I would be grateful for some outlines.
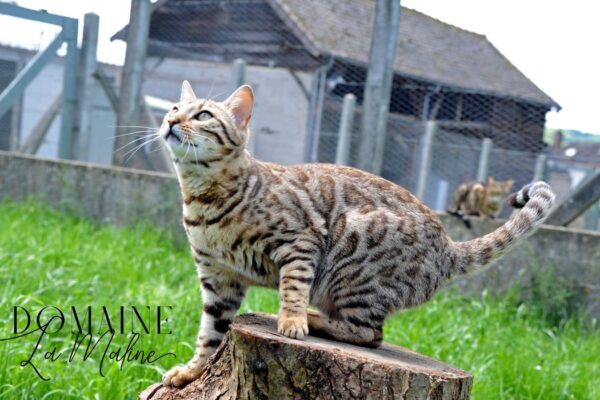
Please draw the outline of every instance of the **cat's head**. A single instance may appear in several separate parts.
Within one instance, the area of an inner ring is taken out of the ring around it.
[[[501,204],[506,196],[509,194],[514,182],[513,178],[505,181],[497,181],[492,177],[488,177],[486,188],[486,195],[489,202],[495,202]]]
[[[188,81],[183,81],[180,99],[165,116],[159,132],[171,153],[175,163],[197,165],[206,167],[215,162],[244,153],[249,134],[248,125],[252,113],[254,100],[252,88],[247,85],[242,86],[223,102],[197,98]]]

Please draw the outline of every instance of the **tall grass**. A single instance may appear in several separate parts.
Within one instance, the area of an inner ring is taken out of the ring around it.
[[[18,364],[29,357],[37,339],[33,334],[17,340],[0,342],[0,398],[26,398],[67,399],[95,398],[108,399],[135,398],[142,389],[159,379],[166,369],[191,357],[201,305],[196,274],[188,249],[166,233],[144,225],[123,229],[99,225],[58,212],[34,202],[19,204],[5,202],[0,204],[0,338],[12,336],[12,307],[18,305],[34,311],[46,305],[55,305],[62,309],[106,306],[108,310],[116,312],[119,306],[172,306],[165,327],[172,330],[172,334],[144,334],[137,350],[153,350],[158,354],[173,352],[177,358],[166,357],[155,363],[126,362],[122,369],[113,361],[106,359],[102,378],[97,369],[102,354],[96,353],[84,363],[79,356],[69,364],[64,357],[52,362],[43,358],[44,351],[69,349],[75,336],[66,329],[44,340],[34,359],[35,365],[49,381],[40,380],[30,366],[22,367]],[[558,325],[547,319],[539,298],[532,304],[521,303],[517,292],[497,299],[487,295],[475,299],[462,297],[453,291],[445,291],[425,306],[391,317],[385,327],[385,339],[460,367],[475,374],[474,399],[599,399],[600,393],[600,337],[597,331],[587,326],[579,319],[565,316]],[[278,305],[276,292],[264,289],[251,289],[243,305],[241,312],[261,311],[276,312]],[[111,347],[125,346],[131,336],[117,334]]]

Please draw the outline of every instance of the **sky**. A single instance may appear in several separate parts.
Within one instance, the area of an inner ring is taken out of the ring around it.
[[[586,0],[401,0],[403,5],[464,29],[485,35],[491,43],[534,83],[561,105],[562,111],[547,113],[547,126],[552,128],[575,129],[585,132],[600,134],[600,21],[600,1]],[[35,9],[45,9],[53,13],[78,18],[82,21],[85,12],[94,12],[100,16],[98,57],[100,61],[116,64],[123,64],[126,45],[120,41],[110,42],[110,37],[128,22],[130,0],[16,0],[19,5]],[[44,46],[52,40],[58,28],[40,23],[26,22],[10,17],[0,16],[0,43],[36,49]]]

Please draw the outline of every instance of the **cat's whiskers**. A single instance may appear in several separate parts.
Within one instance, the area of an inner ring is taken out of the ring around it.
[[[136,151],[140,149],[146,145],[151,143],[157,139],[151,139],[146,141],[136,145],[136,146],[126,152],[124,155],[127,155],[131,153],[132,156]]]
[[[196,162],[200,162],[202,160],[199,160],[196,150],[196,147],[193,147],[194,157],[194,158]]]
[[[183,159],[187,159],[187,156],[189,152],[190,147],[193,147],[191,142],[189,138],[186,136],[184,136],[184,143],[187,145],[185,154],[183,158]]]
[[[130,125],[111,125],[108,127],[115,128],[141,128],[154,129],[156,128],[152,126]]]
[[[125,163],[126,163],[134,156],[136,152],[144,147],[144,145],[150,144],[151,143],[157,139],[153,139],[153,140],[143,143],[131,151],[130,152],[131,154],[126,158]],[[129,153],[128,151],[125,155]]]
[[[116,137],[122,137],[140,134],[149,133],[155,133],[157,132],[156,129],[151,129],[153,130],[143,130],[135,131],[127,133],[116,135],[111,136],[106,139],[118,138]]]
[[[218,93],[211,97],[208,97],[208,100],[212,100],[217,97],[229,92],[228,90],[224,91],[223,91],[219,93]]]
[[[135,153],[146,145],[147,145],[159,139],[160,139],[160,135],[157,134],[152,136],[150,136],[149,140],[148,138],[144,137],[143,139],[148,139],[140,144],[136,145],[133,149],[128,150],[124,155],[125,156],[129,155],[125,161],[127,162],[132,158]],[[132,141],[125,146],[131,145]],[[115,151],[118,151],[122,149],[119,149]]]
[[[211,93],[214,88],[215,79],[213,78],[212,82],[207,95],[206,98],[210,98]]]
[[[126,144],[114,151],[117,152],[126,148],[132,145],[136,142],[143,140],[148,140],[148,143],[159,138],[160,137],[159,133],[155,133],[155,134],[145,136],[133,139]],[[143,146],[146,143],[142,143]]]

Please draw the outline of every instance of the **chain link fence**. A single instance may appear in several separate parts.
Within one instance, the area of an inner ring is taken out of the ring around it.
[[[241,82],[252,84],[256,94],[256,105],[251,123],[252,135],[250,150],[258,159],[285,164],[308,162],[341,163],[359,167],[363,141],[375,132],[362,127],[364,94],[367,79],[369,46],[374,2],[359,0],[355,2],[280,0],[164,0],[154,4],[150,17],[146,58],[143,66],[141,120],[126,133],[130,152],[159,123],[163,115],[178,98],[181,81],[188,79],[199,96],[223,101]],[[556,104],[503,59],[497,60],[498,52],[485,39],[412,10],[402,9],[399,27],[398,61],[394,67],[382,167],[377,173],[415,193],[435,210],[445,210],[456,187],[465,182],[493,178],[500,181],[513,179],[515,189],[535,179],[544,179],[553,184],[560,201],[586,177],[600,168],[600,154],[582,157],[581,153],[566,154],[566,146],[544,144],[545,114]],[[457,83],[462,75],[490,67],[509,68],[508,74],[528,88],[522,90],[512,82],[500,82],[496,91],[485,85],[485,75],[478,77],[482,90]],[[148,162],[128,165],[168,171],[155,142],[139,146]],[[96,106],[93,114],[98,128],[115,141],[114,121],[100,114]],[[106,74],[105,86],[119,86],[121,72],[116,66],[99,65]],[[106,146],[92,146],[90,160],[111,163],[112,156]],[[600,204],[589,209],[582,227],[598,228]],[[355,107],[343,125],[344,97],[353,94]],[[114,34],[114,39],[127,40],[129,26]],[[247,69],[233,68],[234,60],[244,60]],[[347,147],[340,160],[340,140],[346,137]],[[434,79],[438,62],[444,65],[443,74]],[[0,87],[9,83],[4,73],[0,75]],[[103,96],[102,104],[107,114],[112,110]],[[0,147],[7,147],[7,135],[0,137]],[[402,70],[408,66],[418,72],[412,74]],[[0,125],[9,125],[6,114]],[[54,89],[46,84],[44,94]]]
[[[430,207],[440,211],[446,208],[453,192],[460,184],[471,181],[484,181],[491,177],[498,181],[513,179],[515,190],[535,179],[544,179],[554,184],[560,201],[588,175],[600,169],[600,157],[584,159],[564,156],[564,149],[554,149],[543,141],[546,108],[522,100],[464,91],[432,85],[423,85],[413,80],[396,77],[393,83],[382,176],[420,195]],[[347,164],[358,166],[360,139],[363,133],[362,118],[362,95],[366,81],[366,74],[362,71],[334,68],[327,75],[318,143],[318,162],[335,162],[340,133],[340,124],[344,95],[351,94],[356,97],[356,107],[353,115]],[[597,229],[597,218],[590,218],[585,227]],[[429,141],[426,134],[428,127],[434,130]],[[511,211],[505,208],[502,215],[506,217]],[[590,210],[597,214],[598,204]],[[428,161],[422,163],[426,152]],[[419,187],[420,179],[423,187]]]
[[[243,81],[253,85],[257,93],[257,104],[253,118],[252,152],[260,159],[288,164],[303,162],[342,163],[359,167],[364,135],[371,135],[370,129],[363,130],[363,97],[367,80],[368,64],[322,51],[318,57],[306,42],[308,33],[311,40],[333,39],[344,27],[337,12],[347,8],[359,16],[375,5],[341,5],[334,2],[315,3],[290,0],[265,1],[167,0],[154,10],[151,20],[148,50],[152,67],[146,69],[145,93],[165,97],[176,97],[171,88],[179,86],[170,80],[190,79],[195,87],[210,93],[228,93],[241,78],[232,76],[232,62],[242,58],[249,65]],[[465,182],[493,178],[499,181],[513,179],[515,189],[535,179],[544,179],[554,183],[560,199],[573,189],[582,177],[575,170],[588,174],[599,168],[594,162],[579,168],[580,161],[570,159],[544,143],[545,115],[556,104],[516,70],[505,72],[528,87],[521,91],[510,82],[502,83],[517,95],[507,94],[507,90],[477,90],[404,73],[395,69],[391,91],[383,164],[379,174],[417,194],[434,210],[445,210],[456,187]],[[448,74],[473,70],[466,64],[473,63],[481,70],[493,64],[500,68],[511,68],[496,59],[497,51],[485,40],[410,10],[403,10],[399,30],[400,50],[418,53],[424,63],[433,62],[426,56],[432,40],[445,41],[437,34],[455,36],[448,44],[464,56],[458,57],[446,54],[452,50],[433,48],[450,62]],[[349,119],[347,155],[340,161],[338,154],[344,95],[354,95],[356,105]],[[367,57],[369,49],[359,47],[370,38],[351,37],[347,38],[349,46],[356,46]],[[326,13],[331,24],[327,27],[317,23]],[[411,29],[420,33],[427,38],[412,38]],[[334,42],[323,41],[320,45],[338,48]],[[202,23],[189,16],[202,14]],[[362,33],[367,24],[355,28]],[[511,210],[505,209],[501,215],[506,217]],[[422,71],[436,70],[430,65]],[[198,73],[189,74],[195,67]],[[410,58],[410,52],[402,56]]]

